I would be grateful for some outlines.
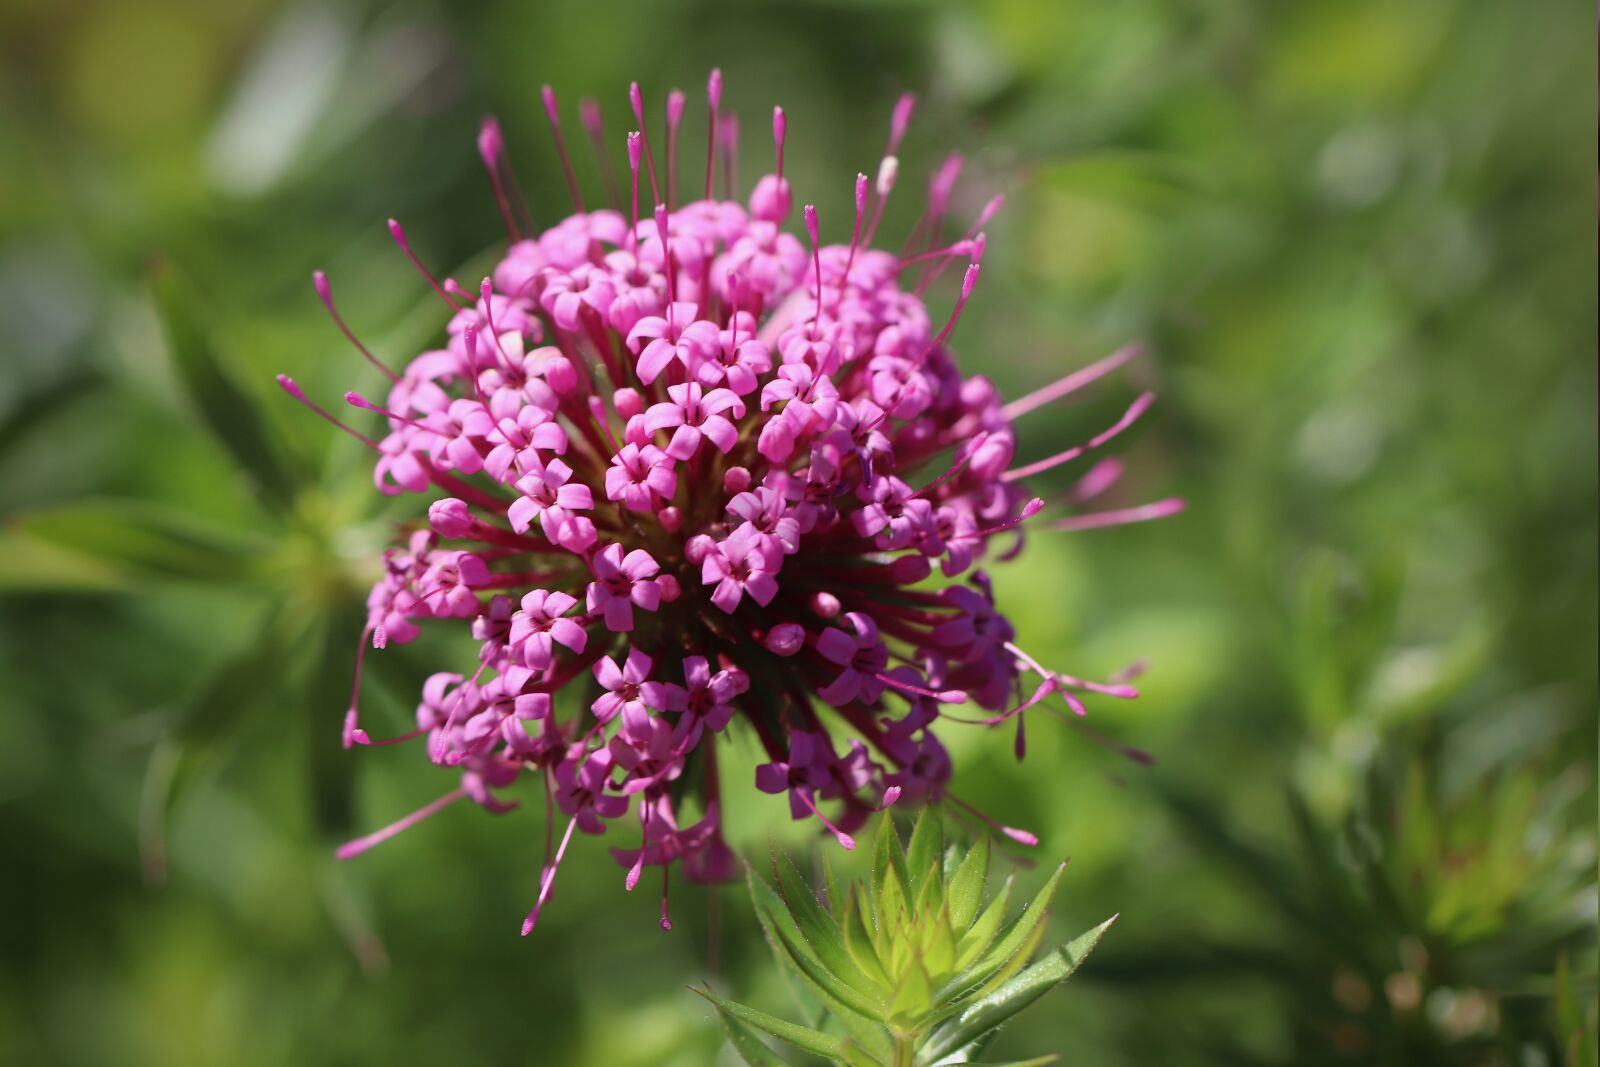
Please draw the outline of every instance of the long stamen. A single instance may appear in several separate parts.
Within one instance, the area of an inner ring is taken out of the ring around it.
[[[945,247],[926,251],[900,259],[895,268],[897,274],[913,265],[933,259],[944,259],[971,254],[975,249],[975,240],[963,239]]]
[[[346,338],[370,364],[392,382],[399,382],[400,376],[382,362],[365,346],[356,337],[339,314],[334,304],[329,283],[324,272],[318,270],[313,273],[314,286],[319,297],[340,330]]]
[[[908,234],[901,250],[902,257],[915,245],[925,226],[930,247],[938,242],[950,196],[957,181],[964,161],[960,153],[952,153],[930,177],[924,210]]]
[[[423,276],[439,296],[457,312],[464,310],[450,296],[434,277],[422,264],[409,245],[403,229],[398,221],[392,218],[387,223],[392,236],[416,270]]]
[[[341,860],[347,860],[397,835],[449,806],[467,795],[465,788],[458,788],[375,832],[341,845],[336,851],[336,857]]]
[[[968,465],[987,441],[989,434],[985,431],[979,431],[971,440],[945,472],[912,494],[913,498],[923,496],[960,474]]]
[[[906,92],[899,97],[892,112],[890,134],[883,153],[885,157],[896,155],[911,121],[916,101],[914,93]]]
[[[813,247],[814,267],[817,289],[816,304],[812,318],[813,327],[817,323],[822,307],[822,276],[820,262],[819,225],[815,206],[808,204],[803,210],[806,229]]]
[[[648,830],[651,805],[643,802],[640,807],[641,829],[641,841],[639,855],[625,877],[625,890],[630,892],[635,888],[642,873],[646,851],[648,847]]]
[[[983,229],[1004,204],[1005,200],[1004,193],[991,198],[980,212],[978,217],[962,237],[966,240],[977,240],[981,243],[981,234]],[[917,296],[922,296],[943,274],[953,259],[947,259],[940,262],[920,279],[914,291]]]
[[[627,135],[626,142],[631,175],[631,226],[629,234],[633,246],[637,250],[639,218],[639,195],[641,150],[642,134],[635,130]]]
[[[934,699],[942,703],[961,705],[968,701],[969,696],[965,691],[957,689],[938,691],[912,684],[901,680],[886,672],[879,672],[874,675],[881,683],[900,691]]]
[[[995,526],[977,532],[974,537],[989,537],[1013,528],[1037,514],[1045,505],[1044,499],[1035,497],[1027,503],[1017,517]]]
[[[376,451],[381,451],[380,445],[371,438],[361,433],[335,417],[308,398],[298,384],[287,375],[279,374],[276,378],[277,383],[288,395],[331,424]]]
[[[722,76],[719,68],[713,68],[708,78],[707,94],[709,110],[708,123],[708,137],[704,197],[708,200],[712,199],[714,179],[720,103],[722,88]]]
[[[853,837],[837,827],[824,816],[807,790],[802,789],[795,791],[804,804],[821,823],[833,834],[840,845],[848,851],[852,850],[857,846]]]
[[[1018,843],[1031,847],[1038,846],[1038,838],[1028,831],[1003,825],[978,809],[946,791],[944,796],[966,812]]]
[[[1141,393],[1113,425],[1083,444],[1025,466],[1004,472],[999,479],[1004,483],[1008,483],[1037,474],[1070,461],[1109,442],[1130,427],[1153,403],[1155,398],[1152,392]]]
[[[359,639],[351,694],[343,724],[342,735],[342,744],[345,749],[350,749],[355,743],[366,743],[366,734],[359,726],[359,700],[366,648],[374,630],[370,624],[363,628]]]
[[[489,332],[494,347],[504,364],[508,369],[512,367],[512,362],[501,343],[498,330],[494,323],[492,315],[492,303],[493,291],[492,278],[484,277],[480,284],[480,298],[483,304],[485,321],[489,328]],[[476,374],[473,379],[476,385]]]
[[[673,266],[669,241],[668,210],[666,203],[657,203],[655,211],[655,219],[657,235],[662,245],[663,259],[663,269],[666,275],[669,307],[676,302],[675,270]]]
[[[775,106],[773,113],[773,132],[776,154],[776,176],[781,180],[784,175],[784,158],[786,134],[786,116],[782,106]]]
[[[504,140],[501,128],[496,118],[489,116],[482,120],[477,143],[478,151],[486,169],[503,222],[512,241],[520,240],[522,236],[516,224],[502,179],[501,166],[504,159]]]
[[[686,99],[682,90],[674,89],[668,92],[666,100],[667,146],[667,204],[669,208],[677,204],[677,144],[679,128],[686,104]]]
[[[1009,709],[991,717],[980,719],[969,719],[946,715],[940,717],[968,724],[990,726],[999,724],[1026,711],[1041,702],[1058,688],[1054,679],[1047,677],[1036,688],[1032,695],[1016,707]]]
[[[1011,421],[1070,394],[1125,365],[1143,352],[1143,345],[1136,342],[1124,346],[1103,358],[1067,375],[1055,382],[1006,404],[999,412],[1004,420]]]
[[[1131,508],[1081,515],[1055,521],[1051,525],[1054,530],[1073,531],[1144,522],[1171,516],[1183,511],[1187,503],[1181,498],[1169,498],[1156,502]]]
[[[560,123],[557,99],[552,87],[547,84],[541,87],[541,94],[545,110],[552,132],[570,195],[578,213],[583,214],[585,209],[572,166]]]
[[[604,139],[602,113],[599,103],[591,98],[582,98],[580,102],[580,120],[591,146],[606,195],[608,203],[615,207],[622,203]]]
[[[840,301],[842,302],[857,251],[863,223],[867,194],[867,176],[858,172],[855,183],[854,192],[855,215],[850,246],[846,266],[840,285]]]
[[[871,223],[864,238],[864,244],[870,247],[885,210],[888,199],[896,180],[898,169],[898,158],[892,155],[886,155],[880,162],[876,180],[876,190],[878,198]]]
[[[354,391],[347,391],[344,395],[345,402],[354,407],[372,411],[383,415],[392,420],[432,433],[434,429],[417,421],[395,413],[371,401]]]
[[[670,864],[662,864],[662,888],[660,925],[662,930],[669,932],[674,928],[670,920],[668,908],[669,902],[669,884]]]
[[[532,932],[538,920],[541,909],[548,900],[553,887],[555,877],[571,839],[577,820],[573,817],[564,833],[553,862],[541,871],[540,888],[535,904],[524,921],[521,930],[521,936],[527,936]]]
[[[644,115],[642,95],[637,82],[632,82],[629,89],[630,103],[639,128],[651,188],[653,204],[661,202],[661,198]]]
[[[981,267],[979,263],[973,262],[969,266],[964,276],[960,295],[945,326],[929,345],[925,351],[924,356],[947,341],[960,317],[975,287]]]

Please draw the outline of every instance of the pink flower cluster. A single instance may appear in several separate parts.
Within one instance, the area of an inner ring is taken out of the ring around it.
[[[858,176],[850,242],[823,246],[815,209],[802,210],[806,241],[784,229],[794,198],[783,172],[784,112],[773,112],[778,165],[742,203],[732,195],[736,126],[720,109],[720,76],[709,84],[710,138],[704,199],[677,205],[673,167],[658,175],[636,85],[631,96],[640,131],[627,136],[632,209],[586,210],[568,170],[577,212],[533,236],[491,119],[478,142],[513,243],[475,294],[427,275],[394,222],[391,232],[451,310],[445,343],[395,373],[361,349],[392,383],[382,405],[353,393],[346,400],[385,416],[374,475],[382,492],[432,494],[426,521],[390,552],[370,596],[362,648],[414,640],[426,620],[461,620],[482,647],[473,670],[435,674],[425,686],[414,731],[382,742],[360,727],[353,695],[343,735],[346,746],[424,738],[430,761],[459,771],[461,786],[425,809],[340,850],[352,856],[462,797],[497,812],[511,806],[500,794],[525,772],[542,773],[549,803],[567,821],[558,843],[550,846],[526,933],[546,902],[574,831],[600,835],[634,813],[638,847],[613,850],[631,890],[646,865],[665,871],[676,862],[692,881],[731,878],[735,861],[722,836],[715,739],[738,719],[767,753],[754,786],[785,798],[794,819],[815,818],[844,845],[869,813],[893,802],[947,800],[992,823],[947,793],[951,762],[935,731],[952,706],[975,704],[989,713],[964,720],[997,724],[1020,716],[1052,695],[1082,714],[1081,690],[1133,696],[1126,684],[1092,684],[1043,667],[1019,648],[978,561],[1021,549],[1020,524],[1046,507],[1021,481],[1105,444],[1149,405],[1143,396],[1119,423],[1079,448],[1018,468],[1012,419],[1117,368],[1134,354],[1125,350],[1007,407],[987,378],[960,374],[947,343],[978,278],[992,202],[959,241],[941,238],[959,156],[934,174],[926,208],[901,255],[872,248],[912,106],[902,99],[875,183]],[[933,321],[923,296],[950,263],[968,261],[952,312]],[[1070,528],[1155,517],[1182,506],[1170,502],[1057,520]],[[1063,504],[1102,493],[1119,473],[1111,459],[1082,476]],[[666,159],[674,160],[683,96],[669,98]],[[544,96],[563,162],[567,157],[553,94]],[[598,108],[585,102],[585,129],[602,145]],[[318,291],[354,342],[319,274]],[[655,208],[639,217],[641,181]],[[319,412],[291,380],[283,387]]]

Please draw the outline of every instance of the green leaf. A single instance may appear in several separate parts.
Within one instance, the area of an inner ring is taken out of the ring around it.
[[[966,854],[948,884],[947,891],[951,924],[959,931],[965,931],[970,927],[981,906],[989,860],[989,840],[983,836]]]
[[[838,1058],[841,1054],[842,1039],[814,1029],[797,1025],[726,999],[704,989],[694,988],[694,992],[711,1002],[720,1013],[725,1013],[742,1023],[778,1038],[796,1047],[820,1056]]]
[[[963,1061],[960,1067],[1045,1067],[1058,1061],[1059,1057],[1053,1053],[1043,1056],[1023,1061]]]
[[[174,369],[199,418],[256,483],[265,501],[281,515],[290,511],[298,480],[290,472],[288,464],[250,397],[237,385],[200,322],[197,312],[202,300],[171,265],[163,262],[153,266],[149,273],[154,305],[165,332]]]
[[[896,899],[903,905],[909,896],[910,880],[906,865],[905,856],[892,817],[885,817],[880,822],[874,853],[872,879],[874,913],[876,924],[880,930],[887,926],[886,919],[893,920],[886,908],[886,894],[893,892],[890,882],[898,882],[898,894]]]
[[[751,872],[748,879],[758,918],[769,943],[781,964],[797,973],[806,986],[813,991],[856,1039],[869,1046],[881,1044],[884,1038],[877,1022],[879,1011],[871,1006],[867,998],[827,972],[806,945],[797,925],[784,900],[775,890]]]
[[[844,909],[843,936],[845,947],[862,972],[868,976],[876,986],[880,995],[886,997],[891,991],[891,983],[873,944],[872,936],[867,924],[867,906],[862,889],[852,884],[843,905]]]
[[[934,1005],[932,984],[927,972],[920,960],[912,960],[899,976],[899,984],[888,1010],[889,1019],[902,1025],[913,1024],[932,1011]]]
[[[1045,913],[1050,907],[1050,899],[1054,896],[1067,865],[1061,864],[1038,893],[1000,938],[973,966],[974,986],[996,972],[1026,947],[1029,938],[1045,919]]]
[[[1000,893],[989,905],[958,942],[956,966],[958,970],[964,970],[972,965],[986,951],[1000,931],[1014,886],[1014,876],[1008,875]]]
[[[202,529],[185,516],[139,501],[79,501],[30,511],[10,520],[16,532],[111,565],[133,576],[213,583],[238,583],[266,553],[266,544],[250,544]]]
[[[800,933],[815,956],[833,975],[860,993],[875,998],[878,989],[857,964],[846,949],[837,921],[821,905],[800,873],[786,855],[779,853],[774,857],[778,875],[778,889]]]
[[[766,1046],[752,1029],[720,1005],[714,1005],[729,1042],[748,1067],[782,1067],[793,1062],[775,1052]]]
[[[942,822],[931,806],[926,806],[921,811],[914,828],[906,856],[905,866],[909,874],[908,895],[913,900],[920,900],[928,879],[939,880],[943,846]]]
[[[1113,916],[1035,963],[996,989],[966,1007],[954,1021],[939,1028],[925,1047],[925,1052],[933,1060],[965,1046],[996,1030],[1019,1012],[1074,973],[1117,917]]]

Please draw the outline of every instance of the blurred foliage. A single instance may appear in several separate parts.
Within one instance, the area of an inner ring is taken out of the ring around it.
[[[326,397],[372,379],[326,321],[307,276],[326,268],[348,317],[380,354],[415,351],[440,324],[381,224],[397,215],[431,263],[456,266],[484,252],[499,228],[471,143],[480,113],[499,112],[531,204],[548,221],[565,201],[536,100],[538,82],[603,100],[614,140],[632,77],[655,99],[720,64],[745,123],[744,181],[766,158],[760,118],[775,100],[790,112],[790,176],[828,218],[847,217],[851,176],[874,161],[895,93],[924,91],[884,234],[909,226],[922,175],[953,147],[973,154],[957,203],[968,216],[997,188],[1009,194],[958,340],[966,359],[1015,394],[1136,336],[1153,342],[1133,385],[1158,387],[1163,403],[1124,450],[1136,488],[1191,498],[1178,520],[1071,537],[1044,534],[995,580],[1030,650],[1086,676],[1149,657],[1140,701],[1092,706],[1092,724],[1157,756],[1141,769],[1040,718],[1019,768],[1005,739],[974,731],[952,739],[963,796],[1074,855],[1075,908],[1124,916],[1061,1002],[1017,1018],[987,1055],[1051,1051],[1092,1063],[1592,1064],[1596,1021],[1596,260],[1593,9],[1567,0],[1501,6],[1428,0],[1197,0],[568,5],[152,0],[0,0],[0,656],[7,680],[1,764],[0,1060],[122,1064],[495,1061],[618,1065],[731,1063],[710,1010],[683,987],[708,977],[778,1013],[785,998],[740,892],[684,898],[669,936],[599,848],[575,854],[534,941],[514,937],[537,874],[539,818],[454,812],[341,869],[329,837],[413,809],[445,786],[412,752],[343,754],[336,745],[365,580],[398,512],[371,491],[361,454],[275,392],[279,370]],[[1021,424],[1028,455],[1057,451],[1127,400],[1116,388]],[[377,708],[403,717],[419,677],[458,649],[375,656]],[[742,842],[803,849],[772,803],[733,812]]]

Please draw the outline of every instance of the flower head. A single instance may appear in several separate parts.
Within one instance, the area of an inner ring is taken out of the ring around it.
[[[633,889],[642,867],[680,864],[696,879],[733,873],[719,818],[726,787],[786,796],[794,819],[816,819],[847,847],[866,814],[898,800],[946,800],[986,820],[947,792],[952,762],[934,732],[952,722],[1017,722],[1020,755],[1022,712],[1050,697],[1081,713],[1080,691],[1132,696],[1126,685],[1095,685],[1048,669],[1023,652],[978,563],[1021,550],[1021,525],[1045,507],[1022,483],[1101,447],[1144,411],[1144,397],[1116,425],[1077,448],[1017,468],[1014,420],[1127,362],[1122,352],[1007,406],[987,379],[961,375],[949,342],[979,279],[985,215],[955,243],[942,237],[953,168],[936,175],[927,209],[899,256],[870,247],[899,170],[893,152],[910,113],[901,107],[875,184],[859,176],[849,243],[823,245],[816,209],[803,208],[804,240],[787,230],[794,194],[783,170],[786,117],[776,111],[777,165],[743,202],[731,190],[731,146],[713,143],[703,199],[676,204],[676,182],[643,132],[628,135],[628,207],[586,210],[569,172],[577,212],[540,233],[526,233],[496,126],[479,143],[513,243],[475,295],[425,272],[397,223],[390,230],[449,310],[446,348],[421,354],[392,378],[387,408],[350,394],[350,402],[385,416],[374,471],[383,492],[427,494],[427,524],[390,552],[370,598],[366,634],[376,646],[414,640],[429,620],[460,620],[482,645],[475,670],[433,676],[412,730],[435,763],[460,769],[462,785],[443,800],[341,850],[351,856],[463,796],[496,812],[510,806],[496,795],[523,773],[546,774],[551,801],[570,823],[543,871],[529,929],[546,901],[573,833],[629,832],[618,822],[637,810],[639,845],[613,850]],[[745,726],[767,754],[752,784],[720,782],[714,749],[722,732]],[[952,310],[941,321],[923,300],[941,274],[966,260]],[[1155,517],[1181,505],[1168,503],[1056,520],[1070,528]],[[1103,492],[1115,476],[1099,465],[1064,500],[1075,504]],[[563,164],[568,159],[553,91],[544,95]],[[352,698],[345,743],[378,744],[359,726]],[[988,710],[978,719],[949,709],[974,703]],[[284,378],[290,394],[338,424]]]

